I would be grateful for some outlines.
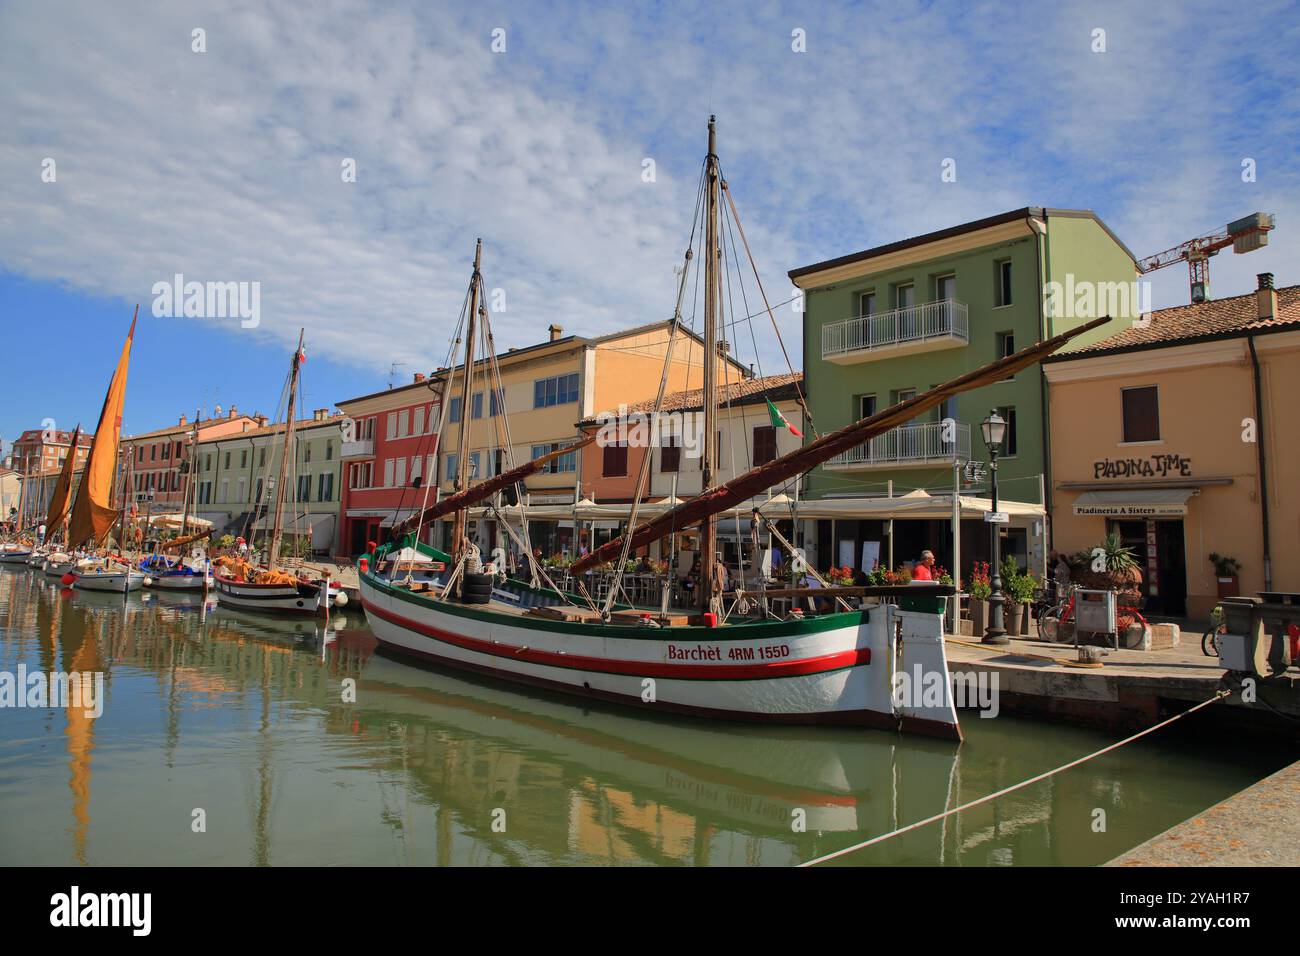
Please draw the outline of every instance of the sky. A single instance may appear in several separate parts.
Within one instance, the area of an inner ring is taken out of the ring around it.
[[[1212,296],[1246,293],[1265,270],[1282,286],[1300,282],[1300,55],[1300,21],[1290,3],[1091,3],[594,3],[130,2],[26,0],[0,3],[0,324],[6,387],[0,393],[0,435],[6,446],[25,428],[93,426],[135,305],[141,306],[122,429],[140,433],[217,405],[274,414],[299,329],[305,334],[304,408],[326,407],[444,365],[465,294],[476,237],[482,237],[497,351],[541,342],[550,324],[588,336],[668,318],[691,221],[709,114],[717,114],[720,159],[770,300],[789,299],[788,269],[1027,205],[1094,209],[1139,257],[1155,253],[1259,209],[1278,216],[1268,248],[1211,261]],[[180,276],[199,283],[240,283],[259,294],[256,321],[183,315],[157,303],[156,285]],[[1151,274],[1155,308],[1188,302],[1186,267]],[[761,372],[786,371],[770,325],[756,327]],[[776,315],[798,369],[800,316],[787,304]]]

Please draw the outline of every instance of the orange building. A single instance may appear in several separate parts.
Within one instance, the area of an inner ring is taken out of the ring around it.
[[[1294,383],[1300,379],[1300,285],[1274,290],[1271,274],[1262,274],[1255,293],[1154,312],[1100,343],[1045,360],[1051,422],[1049,496],[1053,548],[1068,553],[1094,548],[1110,531],[1117,531],[1143,567],[1148,608],[1159,614],[1205,618],[1217,602],[1221,586],[1209,557],[1212,552],[1240,561],[1239,592],[1250,596],[1259,590],[1300,592],[1300,404],[1294,398]]]

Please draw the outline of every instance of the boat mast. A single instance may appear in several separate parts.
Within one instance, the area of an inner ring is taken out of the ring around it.
[[[300,337],[291,365],[291,374],[287,406],[284,445],[276,487],[273,524],[267,568],[270,572],[276,570],[282,537],[282,510],[294,431],[297,386],[304,343],[304,330],[300,328]]]
[[[179,537],[185,538],[187,531],[191,494],[195,486],[196,458],[198,427],[201,408],[196,410],[196,416],[194,420],[194,428],[190,436],[190,443],[186,474],[186,481],[183,493],[182,512],[182,522]]]
[[[716,395],[718,272],[720,254],[718,228],[719,174],[716,140],[715,116],[710,115],[708,127],[708,153],[706,159],[706,244],[705,255],[703,409],[703,424],[704,432],[701,495],[713,487],[717,453],[716,424],[717,399]],[[699,589],[702,612],[718,612],[720,601],[716,589],[716,517],[710,513],[701,523],[700,537],[701,579]]]
[[[454,491],[461,492],[467,489],[469,477],[468,439],[468,424],[470,417],[472,370],[475,350],[476,322],[479,305],[479,297],[481,257],[481,237],[476,242],[473,273],[471,279],[469,309],[467,321],[461,396],[461,418],[459,423],[457,472]],[[463,544],[465,533],[467,513],[466,508],[458,508],[455,513],[451,552],[458,562],[464,555],[465,551]]]
[[[123,551],[125,547],[126,523],[126,517],[131,491],[135,457],[134,449],[128,450],[120,447],[118,453],[119,457],[118,470],[121,482],[121,511],[119,523],[118,544],[118,550]],[[69,517],[68,528],[68,536],[70,544],[70,531],[71,517]],[[83,469],[83,481],[87,478]]]

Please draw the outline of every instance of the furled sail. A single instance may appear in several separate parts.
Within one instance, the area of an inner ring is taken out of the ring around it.
[[[430,522],[480,501],[531,476],[553,460],[589,445],[597,439],[592,435],[552,452],[548,453],[463,491],[455,493],[430,506],[420,513],[411,516],[393,527],[392,534],[395,539],[423,524]]]
[[[56,529],[68,515],[71,484],[76,462],[76,457],[80,436],[80,426],[78,425],[73,432],[69,451],[51,497],[45,523],[47,538],[52,537]]]
[[[91,444],[73,506],[67,544],[70,549],[89,542],[99,543],[106,538],[116,516],[112,502],[129,361],[138,312],[138,306],[115,371],[109,385],[95,434]]]
[[[792,452],[693,498],[641,525],[632,532],[632,548],[638,548],[747,500],[766,490],[912,419],[957,394],[999,381],[1039,361],[1077,336],[1109,322],[1111,316],[1105,316],[1048,339],[935,387],[911,399],[892,406],[874,415],[848,425]],[[622,552],[624,536],[619,536],[571,565],[570,572],[576,574],[612,560]]]

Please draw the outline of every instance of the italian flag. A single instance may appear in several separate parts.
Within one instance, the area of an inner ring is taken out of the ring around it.
[[[802,432],[789,422],[770,399],[769,397],[766,401],[771,423],[774,428],[784,428],[789,430],[793,436],[803,438]]]

